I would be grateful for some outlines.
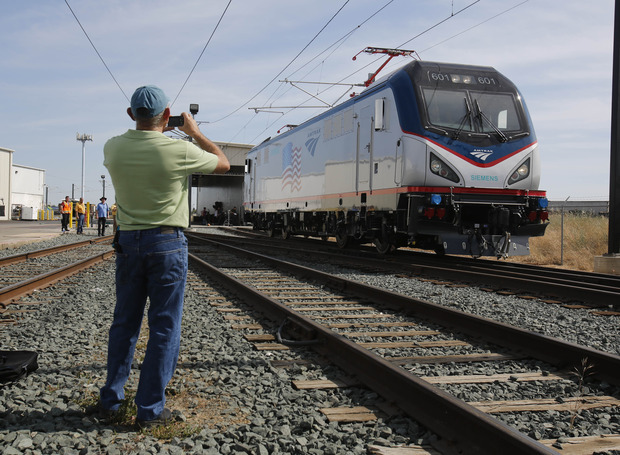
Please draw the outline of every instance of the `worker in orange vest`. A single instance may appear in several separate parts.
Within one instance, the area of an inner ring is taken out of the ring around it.
[[[66,196],[64,201],[61,202],[60,207],[61,216],[62,234],[69,231],[69,221],[71,213],[71,207],[70,200],[69,196]]]

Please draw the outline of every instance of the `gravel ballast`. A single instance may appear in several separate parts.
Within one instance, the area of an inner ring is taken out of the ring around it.
[[[21,313],[17,324],[0,328],[0,349],[27,349],[39,352],[39,370],[15,383],[0,385],[0,448],[3,454],[178,453],[217,454],[367,454],[369,444],[392,445],[428,442],[432,436],[420,425],[403,417],[382,418],[375,422],[339,424],[329,423],[319,407],[356,406],[372,403],[376,396],[362,387],[336,390],[295,390],[291,380],[331,377],[331,366],[324,369],[314,365],[299,365],[285,369],[271,367],[269,360],[283,355],[255,351],[239,331],[231,330],[230,325],[209,302],[209,297],[188,285],[186,292],[181,349],[177,371],[168,389],[168,403],[175,412],[175,426],[183,430],[171,436],[139,431],[128,425],[112,424],[84,411],[86,404],[92,403],[105,379],[107,336],[114,306],[114,261],[108,261],[80,275],[38,292],[31,299],[51,302],[27,307],[31,312]],[[620,353],[618,317],[596,317],[584,310],[568,310],[558,306],[464,288],[451,288],[411,279],[364,274],[328,267],[330,272],[465,311],[481,315],[616,354]],[[607,419],[598,417],[595,429],[585,415],[590,434],[620,433],[618,414],[610,413]],[[4,256],[75,241],[76,236],[66,235],[51,240],[0,252]],[[128,397],[135,391],[139,373],[141,340],[127,388]],[[541,421],[538,437],[551,437]],[[536,424],[509,422],[528,431]],[[476,387],[475,395],[488,395],[485,387]],[[424,365],[420,375],[434,366]],[[542,393],[532,389],[532,396]],[[291,352],[288,357],[303,355]],[[549,393],[572,393],[564,390]]]

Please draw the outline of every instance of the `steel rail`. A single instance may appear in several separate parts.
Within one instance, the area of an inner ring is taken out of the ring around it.
[[[0,267],[16,263],[24,262],[29,259],[47,256],[55,253],[62,252],[88,245],[93,244],[101,243],[112,239],[112,236],[106,236],[95,239],[66,244],[30,252],[13,255],[2,258],[0,258]]]
[[[504,346],[563,368],[579,365],[586,356],[596,367],[596,376],[611,383],[620,385],[620,356],[571,343],[486,318],[436,304],[365,284],[339,277],[314,269],[236,247],[190,235],[191,238],[210,243],[259,259],[276,267],[283,267],[303,277],[316,280],[338,290],[371,298],[394,310],[401,311],[414,316],[434,321],[476,338],[483,338],[500,346]]]
[[[114,250],[110,250],[106,252],[97,254],[85,259],[51,271],[0,289],[0,303],[4,306],[8,305],[11,301],[33,292],[33,290],[48,286],[82,270],[91,266],[108,258],[114,254]]]
[[[487,261],[464,261],[460,258],[456,260],[436,261],[424,259],[416,263],[410,263],[407,258],[398,259],[390,258],[379,259],[356,252],[352,254],[340,254],[339,259],[359,265],[361,258],[364,265],[373,265],[379,268],[386,268],[400,273],[407,272],[419,275],[426,275],[461,281],[467,281],[509,289],[531,292],[576,301],[588,302],[596,306],[607,306],[618,307],[620,303],[620,278],[599,274],[587,274],[583,272],[564,271],[534,266],[523,267],[498,263]],[[291,246],[268,245],[272,249],[292,249]],[[327,256],[332,253],[313,250],[310,254]],[[600,276],[600,283],[593,282],[593,276]],[[225,236],[216,236],[223,239],[231,239]],[[206,234],[210,237],[216,237],[212,234]]]
[[[544,275],[546,279],[562,279],[587,283],[591,283],[616,289],[620,289],[620,276],[600,273],[569,269],[563,269],[517,262],[494,260],[487,258],[472,258],[452,255],[442,256],[401,248],[396,255],[382,256],[386,261],[399,261],[417,265],[424,265],[437,266],[447,262],[454,268],[470,267],[476,269],[496,271],[501,270],[506,270],[512,273],[526,273],[530,272],[540,277]],[[357,249],[338,250],[352,256],[368,257],[368,255],[375,256],[380,256],[373,247],[361,247]],[[242,229],[228,227],[223,229],[231,230],[241,237],[269,240],[266,236]],[[325,245],[329,245],[322,241],[311,239],[307,239],[297,236],[292,238],[288,241]],[[215,236],[219,235],[210,233],[206,235]]]
[[[506,454],[557,453],[480,411],[444,392],[330,330],[298,314],[284,305],[218,270],[195,256],[190,254],[191,259],[202,266],[216,281],[225,285],[241,296],[246,302],[261,303],[261,310],[276,321],[288,320],[298,326],[299,332],[319,342],[314,348],[329,357],[344,370],[357,376],[362,382],[388,400],[393,402],[406,413],[449,441],[449,445],[463,453],[495,453],[499,450]],[[366,297],[423,318],[432,319],[444,325],[455,325],[458,330],[476,336],[484,335],[499,344],[528,352],[533,358],[542,358],[552,363],[565,362],[579,364],[584,357],[588,357],[596,366],[601,377],[617,377],[620,370],[620,357],[564,342],[458,311],[361,284],[255,253],[248,253],[253,257],[277,267],[291,269],[306,278],[315,279],[329,286]],[[223,247],[247,256],[247,251],[217,242],[200,239]]]

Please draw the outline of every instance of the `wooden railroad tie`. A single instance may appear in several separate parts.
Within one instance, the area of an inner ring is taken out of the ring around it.
[[[347,378],[349,377],[335,380],[323,379],[325,380],[293,380],[292,383],[295,388],[299,390],[311,390],[334,389],[351,387],[360,385],[359,381],[354,378]]]
[[[247,323],[245,324],[232,324],[231,327],[235,330],[260,330],[265,328],[260,324],[254,323]]]
[[[369,445],[368,448],[370,454],[373,455],[443,455],[434,449],[430,446],[426,445],[415,445],[391,447],[387,447],[374,445]]]
[[[412,322],[376,322],[364,323],[346,322],[344,323],[329,323],[324,325],[330,328],[353,328],[376,327],[387,327],[385,328],[394,327],[414,327],[418,325],[418,323]]]
[[[620,316],[620,312],[616,311],[607,310],[603,310],[601,311],[591,311],[590,313],[594,315],[603,316]]]
[[[560,454],[571,455],[579,455],[616,450],[620,450],[620,435],[615,434],[609,435],[589,436],[564,438],[560,440],[547,439],[538,441],[549,447],[559,451]]]
[[[233,321],[238,321],[250,319],[250,316],[246,315],[224,315],[224,320]]]
[[[339,422],[343,423],[362,422],[373,421],[377,420],[379,411],[378,409],[371,409],[364,406],[357,406],[353,407],[323,408],[318,410],[325,415],[329,422]]]
[[[313,319],[319,320],[326,320],[349,319],[389,319],[393,317],[393,315],[387,314],[378,314],[363,314],[355,315],[346,314],[348,315],[326,316],[318,316]]]
[[[402,341],[388,342],[378,342],[358,343],[358,345],[367,348],[404,348],[408,347],[417,348],[439,347],[468,346],[469,344],[465,342],[457,340],[438,340],[440,341],[400,342]],[[245,337],[247,341],[251,342],[260,343],[255,345],[257,349],[262,350],[267,350],[261,343],[280,346],[278,343],[265,343],[268,342],[273,342],[276,338],[270,334],[247,334]]]
[[[376,309],[372,307],[356,306],[335,306],[333,307],[308,307],[296,308],[295,311],[300,312],[323,312],[344,311],[371,311]]]
[[[534,399],[530,400],[496,401],[468,402],[468,404],[482,411],[490,414],[497,413],[513,412],[534,411],[546,411],[550,410],[561,411],[570,411],[591,409],[605,407],[615,407],[620,406],[620,400],[610,396],[584,396],[582,397],[567,397],[562,399],[561,402],[555,399]]]
[[[432,364],[455,363],[460,363],[496,361],[514,360],[523,358],[523,355],[504,354],[496,353],[482,353],[480,354],[443,355],[421,356],[389,357],[384,358],[390,362],[398,365],[411,364]]]
[[[419,378],[433,384],[477,384],[499,382],[520,382],[545,381],[567,379],[570,375],[561,373],[544,375],[543,373],[517,373],[515,374],[473,375],[453,376],[422,376]],[[344,388],[361,385],[355,378],[342,378],[334,380],[327,379],[315,380],[293,380],[292,383],[294,387],[300,390],[317,389],[331,389]]]
[[[433,330],[409,330],[407,331],[397,331],[363,332],[342,332],[341,335],[354,338],[373,337],[381,338],[384,337],[407,337],[428,336],[437,335],[441,333]]]

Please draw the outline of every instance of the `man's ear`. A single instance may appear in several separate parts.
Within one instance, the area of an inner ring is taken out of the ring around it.
[[[171,112],[169,107],[166,107],[163,113],[163,119],[165,119],[167,125],[168,120],[171,115]]]
[[[130,107],[128,108],[127,109],[127,113],[130,117],[131,119],[135,121],[135,118]]]

